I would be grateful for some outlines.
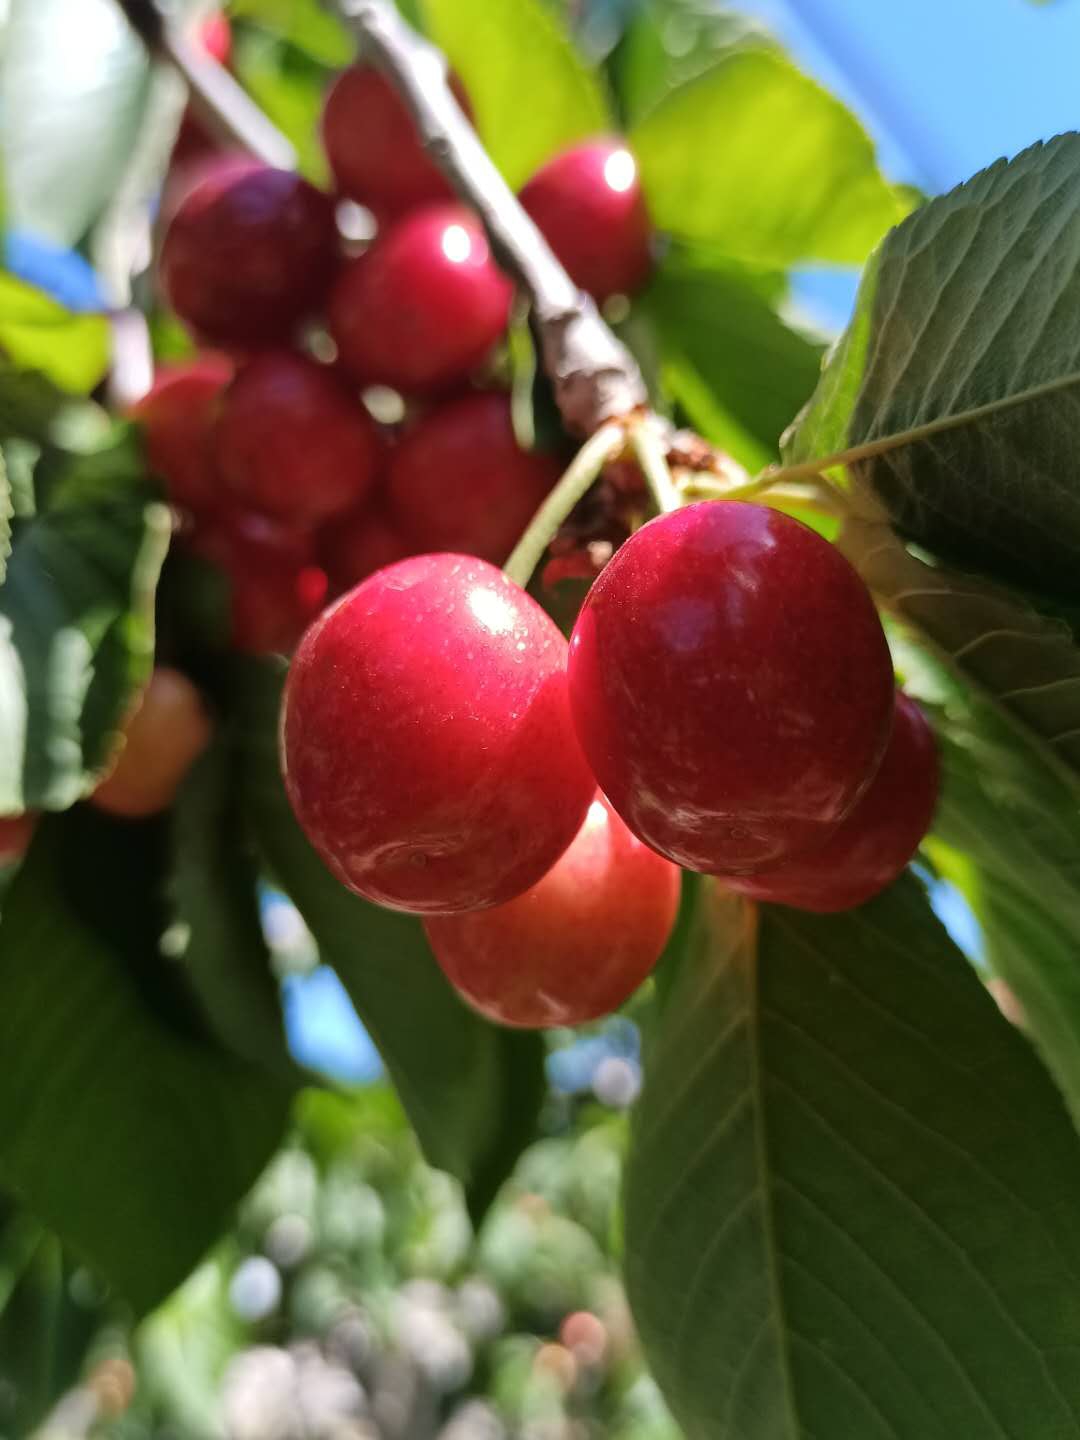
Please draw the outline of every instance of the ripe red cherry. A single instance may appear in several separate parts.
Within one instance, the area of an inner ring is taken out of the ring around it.
[[[0,868],[12,865],[21,860],[29,846],[38,818],[35,812],[25,812],[19,815],[0,817]]]
[[[636,839],[602,797],[592,802],[576,838],[548,872],[525,893],[502,905],[469,914],[432,917],[424,921],[429,942],[441,968],[470,1005],[491,1019],[508,1025],[537,1028],[577,1025],[609,1013],[623,1004],[653,969],[670,934],[679,904],[680,870]]]
[[[328,579],[317,558],[314,537],[308,532],[295,530],[256,512],[228,512],[196,538],[195,550],[225,573],[230,583],[231,642],[235,649],[248,654],[290,654],[308,625],[318,614],[327,599]]]
[[[371,490],[383,452],[377,426],[355,394],[332,372],[305,355],[286,350],[272,350],[257,355],[242,368],[224,395],[217,432],[216,458],[221,476],[238,503],[297,526],[315,526],[363,501]]]
[[[340,73],[327,93],[322,116],[322,138],[331,169],[341,192],[389,219],[419,205],[452,199],[453,190],[424,150],[407,107],[383,76],[371,66],[356,65]],[[471,117],[469,103],[457,76],[450,76],[450,86],[463,110]]]
[[[519,192],[521,201],[576,284],[601,301],[616,293],[632,293],[646,281],[652,267],[652,225],[647,211],[636,164],[631,152],[618,140],[598,140],[564,151],[546,163]]]
[[[524,451],[518,446],[512,423],[509,397],[500,393],[477,393],[450,399],[419,419],[396,446],[388,472],[386,492],[390,513],[416,550],[451,550],[474,554],[495,563],[503,562],[561,472],[560,462],[549,453]]]
[[[337,595],[358,584],[379,569],[418,552],[418,547],[411,547],[380,505],[365,507],[330,523],[319,537],[319,553],[329,578],[331,590]]]
[[[507,327],[512,286],[494,264],[482,227],[468,211],[452,204],[417,209],[378,237],[368,252],[346,264],[329,298],[329,325],[344,365],[360,384],[385,384],[406,392],[430,392],[465,378],[485,357]]]
[[[293,659],[285,691],[282,727],[283,770],[293,809],[316,850],[344,884],[370,900],[415,913],[449,913],[502,903],[532,886],[571,843],[592,798],[595,786],[573,734],[566,692],[564,639],[538,605],[499,571],[474,557],[440,554],[413,557],[379,571],[330,608],[306,634]]]
[[[198,690],[185,675],[167,666],[156,667],[135,711],[124,727],[124,743],[112,772],[90,797],[94,806],[116,816],[135,818],[150,816],[168,808],[188,770],[209,743],[212,725]]]
[[[163,479],[170,501],[197,513],[213,510],[221,503],[220,487],[213,453],[213,431],[221,393],[232,377],[233,366],[226,358],[207,354],[188,362],[160,368],[151,389],[132,409],[132,417],[143,426],[148,466]]]
[[[903,871],[930,826],[938,796],[939,772],[934,735],[917,704],[901,692],[897,695],[892,734],[882,763],[868,790],[824,845],[758,876],[736,877],[728,882],[730,887],[748,896],[819,913],[831,913],[859,906],[890,885]]]
[[[163,241],[159,273],[172,308],[197,334],[220,343],[247,346],[288,339],[300,321],[320,305],[334,276],[338,240],[331,200],[294,173],[227,156],[180,201]]]
[[[779,862],[826,839],[869,785],[887,743],[893,707],[893,673],[883,631],[866,587],[841,553],[800,522],[767,508],[734,502],[703,502],[658,518],[637,531],[614,556],[590,591],[573,633],[568,670],[576,730],[601,787],[630,828],[655,849],[691,869],[726,874],[747,873]]]

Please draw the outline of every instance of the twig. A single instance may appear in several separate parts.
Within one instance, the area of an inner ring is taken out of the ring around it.
[[[623,449],[626,441],[626,431],[623,422],[611,420],[601,426],[581,448],[563,475],[546,498],[522,536],[504,567],[505,573],[523,587],[527,584],[549,542],[575,506],[589,490],[603,466]]]
[[[154,0],[116,0],[128,21],[152,55],[165,59],[181,73],[188,85],[193,112],[211,134],[224,144],[241,148],[266,163],[284,169],[296,169],[297,154],[290,141],[272,122],[225,68],[195,45],[163,16]]]
[[[606,420],[625,417],[648,406],[647,389],[634,358],[603,321],[591,299],[578,290],[493,163],[450,91],[443,57],[402,19],[390,0],[322,0],[349,25],[368,58],[384,72],[411,112],[424,144],[455,189],[481,217],[501,265],[513,276],[529,299],[546,372],[554,385],[556,402],[567,430],[583,436],[592,435]]]

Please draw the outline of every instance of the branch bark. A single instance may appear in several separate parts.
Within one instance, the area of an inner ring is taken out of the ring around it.
[[[390,0],[323,0],[351,29],[369,60],[382,70],[409,109],[426,148],[459,194],[481,218],[500,264],[514,278],[528,298],[546,372],[553,383],[557,405],[567,430],[582,436],[594,434],[605,421],[627,417],[648,407],[648,392],[635,359],[604,322],[592,300],[578,290],[492,162],[448,87],[444,57],[403,20]]]

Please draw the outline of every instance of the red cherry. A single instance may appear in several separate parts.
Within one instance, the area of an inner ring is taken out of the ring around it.
[[[902,692],[897,695],[892,734],[882,763],[868,790],[824,845],[759,876],[738,877],[729,881],[729,887],[753,898],[820,913],[831,913],[859,906],[890,885],[904,869],[930,826],[939,792],[939,770],[934,735],[919,707]]]
[[[376,571],[416,553],[381,507],[364,507],[352,514],[344,516],[328,525],[320,537],[320,555],[327,572],[332,590],[339,594],[358,584]]]
[[[315,526],[361,502],[371,490],[383,452],[378,428],[360,401],[331,371],[304,355],[283,349],[260,353],[244,365],[224,395],[217,432],[217,463],[223,480],[239,503],[298,526]]]
[[[703,502],[655,519],[634,534],[610,561],[593,586],[572,635],[569,667],[570,693],[577,733],[603,790],[632,830],[661,853],[695,870],[732,874],[764,868],[825,840],[869,785],[887,743],[893,706],[893,673],[883,631],[866,587],[841,553],[807,527],[780,512],[738,502]]]
[[[229,64],[232,50],[232,36],[230,22],[223,12],[218,11],[207,15],[202,21],[197,30],[197,43],[203,52],[224,66]]]
[[[498,393],[477,393],[451,399],[427,413],[406,433],[394,451],[387,477],[387,501],[391,515],[416,550],[451,550],[477,555],[494,563],[503,563],[563,468],[552,454],[521,450],[514,434],[509,396]]]
[[[491,1019],[508,1025],[537,1028],[577,1025],[609,1013],[622,1005],[653,969],[670,934],[679,904],[680,871],[637,839],[601,797],[592,802],[576,838],[548,872],[529,891],[502,905],[469,914],[431,917],[423,923],[435,957],[450,981],[473,1007]]]
[[[0,817],[0,868],[13,865],[22,859],[29,846],[38,818],[35,812],[25,812],[18,815]]]
[[[335,604],[307,633],[294,656],[285,691],[282,728],[283,769],[293,809],[316,850],[342,882],[368,899],[417,914],[474,910],[510,899],[538,881],[573,840],[594,793],[594,784],[573,734],[566,694],[564,639],[538,605],[499,571],[474,557],[442,554],[412,557],[379,571]]]
[[[131,416],[143,426],[147,459],[151,469],[162,478],[171,502],[199,513],[219,506],[221,497],[213,453],[212,436],[220,395],[234,374],[232,364],[227,358],[206,354],[193,361],[160,367],[150,391],[132,408]]]
[[[430,392],[461,380],[482,361],[505,330],[509,316],[511,285],[494,264],[483,229],[469,212],[455,205],[438,205],[415,210],[378,237],[368,252],[346,264],[329,299],[329,325],[345,367],[361,384],[382,383],[407,392]]]
[[[519,199],[575,282],[600,302],[615,293],[632,293],[646,281],[652,267],[652,228],[633,155],[619,140],[602,140],[583,144],[558,154],[544,165],[521,190]]]
[[[313,536],[256,513],[242,511],[229,513],[199,537],[194,548],[227,575],[230,583],[231,641],[236,650],[251,654],[290,654],[308,625],[316,617],[327,599],[328,581],[325,571],[318,565]]]
[[[322,138],[330,166],[340,191],[390,220],[419,205],[453,199],[452,188],[425,152],[408,109],[385,78],[370,66],[356,65],[340,73],[327,93],[322,116]],[[449,84],[460,106],[471,120],[471,108],[459,79],[452,75]]]
[[[187,771],[209,743],[212,725],[198,690],[187,677],[172,668],[156,667],[136,709],[124,727],[124,743],[112,771],[90,798],[95,807],[115,815],[134,819],[153,815],[169,807]]]
[[[334,275],[338,239],[331,199],[294,173],[228,155],[181,199],[164,238],[160,264],[161,280],[174,311],[198,334],[224,344],[257,345],[287,339],[302,319],[320,305]]]

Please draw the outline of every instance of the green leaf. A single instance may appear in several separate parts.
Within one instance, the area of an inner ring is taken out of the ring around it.
[[[7,223],[69,246],[81,239],[111,199],[131,153],[148,91],[149,65],[145,51],[113,0],[12,0],[0,54],[0,156],[3,164]]]
[[[233,20],[248,20],[264,30],[300,49],[323,65],[336,68],[349,64],[355,56],[355,44],[342,22],[317,0],[232,0],[230,15]]]
[[[1080,1373],[1071,1361],[1080,1342],[1080,1231],[1080,1146],[1054,1088],[1021,1036],[1007,1024],[931,913],[919,884],[910,877],[862,909],[838,917],[812,917],[777,908],[754,912],[708,886],[698,931],[647,1054],[645,1090],[636,1110],[626,1185],[626,1245],[628,1290],[650,1363],[689,1440],[877,1440],[1080,1435]]]
[[[11,533],[11,522],[14,512],[13,495],[4,453],[0,449],[0,585],[2,585],[6,574],[8,557],[10,553]]]
[[[330,75],[326,68],[305,51],[266,35],[257,33],[246,37],[236,47],[234,65],[237,77],[262,109],[295,146],[301,173],[318,185],[327,185],[331,176],[322,145],[319,122]]]
[[[757,277],[730,264],[676,253],[669,256],[638,303],[650,317],[661,345],[661,375],[665,389],[679,403],[698,432],[754,471],[777,459],[780,436],[790,417],[811,394],[819,375],[823,348],[784,322],[756,283]]]
[[[208,1025],[222,1047],[243,1060],[282,1076],[293,1073],[286,1046],[279,994],[261,924],[256,890],[257,871],[246,835],[236,756],[228,742],[219,738],[186,776],[171,817],[173,864],[171,892],[175,915],[172,957],[178,961],[203,1010]]]
[[[648,204],[657,226],[684,240],[715,245],[732,258],[759,265],[784,266],[807,260],[860,264],[885,231],[905,214],[904,202],[878,171],[872,144],[851,114],[835,99],[792,66],[780,53],[760,47],[743,47],[724,56],[705,73],[674,90],[631,128],[628,139],[639,161]]]
[[[109,362],[109,329],[105,316],[73,313],[49,296],[11,275],[0,271],[0,350],[18,367],[41,372],[63,390],[79,394],[88,394],[104,376]]]
[[[4,1057],[4,1084],[0,1091],[0,1179],[140,1311],[150,1308],[179,1283],[223,1228],[230,1210],[252,1184],[283,1134],[292,1089],[220,1052],[207,1036],[159,945],[169,919],[161,900],[167,851],[161,826],[109,821],[86,806],[44,821],[7,895],[0,921],[0,1052]]]
[[[595,75],[588,69],[550,9],[540,0],[423,0],[427,29],[462,79],[474,111],[477,129],[491,156],[513,188],[518,188],[552,155],[576,141],[610,130],[612,124],[606,98]]]
[[[280,776],[277,741],[281,675],[275,666],[244,666],[238,678],[238,708],[243,717],[248,805],[256,840],[273,876],[297,906],[313,934],[324,961],[335,968],[381,1054],[430,1163],[456,1176],[466,1186],[473,1215],[481,1213],[532,1136],[543,1088],[542,1047],[537,1035],[496,1028],[472,1013],[458,1000],[430,953],[419,920],[366,903],[346,890],[323,866],[295,821]]]
[[[712,67],[721,53],[762,34],[754,21],[739,13],[722,8],[708,0],[651,0],[650,5],[638,7],[618,46],[612,65],[622,113],[632,122],[640,117],[668,92]]]
[[[1068,597],[1080,597],[1080,489],[1075,485],[1074,432],[1080,384],[1080,333],[1071,321],[1080,299],[1080,136],[1070,133],[992,167],[917,212],[887,238],[863,279],[853,323],[823,376],[819,390],[788,438],[785,455],[793,465],[815,467],[846,460],[848,471],[877,495],[902,533],[937,554],[997,578]]]
[[[127,431],[107,449],[87,455],[56,454],[37,468],[37,515],[18,524],[0,598],[0,814],[31,808],[64,809],[91,788],[112,755],[120,724],[133,695],[149,674],[153,651],[153,595],[170,528],[167,509],[151,499],[134,439]]]

